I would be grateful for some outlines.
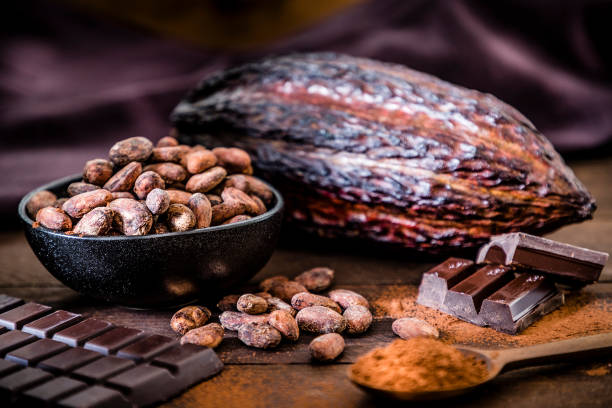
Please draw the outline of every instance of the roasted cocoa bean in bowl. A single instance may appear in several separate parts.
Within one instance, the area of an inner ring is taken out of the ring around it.
[[[215,296],[230,287],[247,281],[265,265],[274,250],[280,230],[283,208],[283,199],[274,187],[267,185],[274,197],[265,213],[239,222],[186,231],[136,236],[81,236],[53,230],[35,224],[26,209],[26,205],[37,192],[48,190],[59,197],[65,196],[68,185],[81,180],[82,173],[51,182],[28,193],[20,202],[18,212],[23,223],[27,239],[37,257],[52,275],[71,288],[87,296],[130,307],[145,308],[169,307],[188,303],[197,298],[205,298],[208,293]]]

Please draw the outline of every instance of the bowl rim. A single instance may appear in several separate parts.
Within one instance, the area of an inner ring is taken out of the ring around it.
[[[37,228],[51,235],[59,236],[66,239],[92,241],[135,240],[143,240],[168,237],[185,236],[213,233],[221,230],[236,229],[267,220],[283,210],[284,205],[284,201],[279,191],[267,182],[258,178],[261,181],[273,192],[275,199],[275,205],[265,213],[251,218],[247,220],[237,222],[232,224],[213,226],[210,227],[180,232],[174,232],[136,236],[88,236],[70,235],[41,226]],[[34,221],[28,215],[26,209],[26,205],[32,196],[38,192],[44,190],[54,189],[61,185],[76,181],[82,178],[82,173],[76,173],[71,175],[60,178],[38,187],[24,195],[18,206],[18,214],[22,221],[27,224],[32,228]]]

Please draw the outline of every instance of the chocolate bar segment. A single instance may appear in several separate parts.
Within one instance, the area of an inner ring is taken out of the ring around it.
[[[473,262],[469,260],[460,258],[449,258],[449,259],[431,269],[423,274],[417,297],[417,303],[430,307],[439,309],[443,304],[448,289],[454,286],[472,273]]]
[[[113,387],[121,390],[130,397],[131,402],[139,406],[143,406],[148,405],[156,401],[164,400],[173,395],[180,390],[178,383],[174,382],[168,370],[158,367],[147,365],[139,365],[131,369],[115,376],[107,380],[107,384]]]
[[[24,332],[33,334],[41,338],[48,338],[56,332],[61,330],[75,323],[81,319],[81,315],[61,310],[59,310],[48,315],[27,324],[22,329]]]
[[[477,262],[490,262],[524,267],[547,273],[559,280],[566,283],[583,285],[597,281],[608,258],[609,254],[558,242],[544,238],[523,233],[510,233],[491,237],[489,243],[483,246],[478,253]]]
[[[15,349],[19,348],[38,339],[30,334],[19,331],[10,331],[1,335],[0,336],[0,356],[4,356],[8,352]]]
[[[117,352],[117,357],[132,359],[136,361],[141,361],[146,360],[173,346],[178,345],[177,341],[169,337],[158,335],[152,335],[148,337],[131,344]]]
[[[91,382],[98,382],[127,369],[135,365],[134,361],[111,356],[107,356],[97,360],[78,369],[73,372],[73,375],[78,378]]]
[[[5,401],[9,401],[13,398],[14,394],[24,389],[40,384],[53,378],[52,375],[42,370],[35,368],[27,367],[18,371],[17,371],[2,378],[0,378],[0,398]]]
[[[107,332],[88,341],[84,346],[85,349],[93,350],[106,355],[114,353],[119,349],[143,336],[143,332],[140,330],[123,327],[115,327]]]
[[[26,366],[34,366],[42,360],[59,353],[68,348],[65,344],[48,339],[42,339],[9,352],[5,357],[6,359]]]
[[[450,288],[445,297],[444,306],[449,313],[459,318],[484,327],[485,323],[479,315],[480,310],[483,300],[514,278],[511,268],[499,265],[488,265],[479,269],[474,273],[465,279]]]
[[[480,315],[486,324],[498,331],[515,334],[523,330],[541,316],[555,309],[563,303],[563,294],[559,292],[554,283],[551,279],[542,275],[523,273],[483,301]]]
[[[132,408],[133,406],[120,392],[103,386],[95,385],[70,396],[59,401],[58,404],[60,407],[81,408],[105,407],[122,408]]]
[[[43,316],[51,311],[51,307],[31,302],[29,302],[23,305],[13,308],[1,314],[0,315],[0,326],[3,326],[11,330],[20,329],[24,324]]]
[[[186,344],[165,352],[153,359],[151,364],[166,368],[182,383],[192,385],[204,379],[215,375],[221,371],[224,365],[213,350],[209,348],[204,348],[191,344]]]
[[[66,373],[102,357],[102,355],[96,352],[79,348],[71,348],[63,352],[40,362],[37,367],[53,372],[60,373]]]
[[[87,341],[115,327],[109,322],[91,318],[83,321],[75,325],[56,333],[53,337],[54,340],[62,342],[72,347],[75,347],[83,344]]]
[[[0,313],[3,313],[8,310],[16,307],[24,303],[23,300],[10,296],[4,294],[0,294]]]
[[[77,380],[66,377],[57,377],[36,387],[29,389],[24,392],[24,397],[20,402],[25,406],[47,406],[51,404],[55,401],[66,396],[77,392],[87,387],[87,384]]]

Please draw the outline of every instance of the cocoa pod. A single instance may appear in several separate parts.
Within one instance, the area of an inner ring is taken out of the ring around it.
[[[26,211],[30,217],[30,218],[35,219],[37,214],[39,210],[45,207],[53,206],[58,199],[56,195],[51,192],[46,190],[42,190],[34,194],[30,199],[26,205]]]
[[[210,194],[205,194],[208,199],[209,199],[211,206],[214,206],[218,204],[221,204],[223,201],[220,196],[213,194],[212,194],[208,193]]]
[[[258,197],[267,205],[271,204],[274,196],[272,192],[264,182],[252,176],[240,174],[235,174],[227,177],[225,184],[226,187],[234,187],[248,194],[254,195]]]
[[[149,193],[154,189],[165,189],[165,183],[160,175],[152,171],[145,171],[139,175],[134,184],[133,190],[137,197],[142,200],[146,198]]]
[[[209,169],[201,173],[193,175],[187,182],[186,186],[186,190],[190,192],[196,192],[205,193],[209,191],[222,182],[227,174],[226,170],[221,167],[217,166]]]
[[[546,232],[565,224],[589,219],[595,208],[594,199],[546,138],[520,112],[491,95],[460,87],[399,65],[329,53],[312,53],[273,57],[232,68],[204,79],[174,110],[170,118],[179,131],[187,136],[206,135],[196,139],[210,146],[235,145],[248,151],[259,173],[281,190],[286,203],[288,219],[294,226],[328,237],[359,237],[432,252],[480,246],[492,235],[516,231],[535,233]]]
[[[171,318],[170,325],[173,331],[182,335],[193,329],[203,326],[210,319],[211,315],[210,310],[202,306],[186,306],[177,311]]]
[[[249,323],[241,326],[238,330],[238,338],[247,346],[264,349],[276,347],[281,342],[281,335],[279,331],[265,323]]]
[[[207,150],[193,150],[184,156],[184,166],[189,173],[195,174],[200,173],[216,165],[217,163],[217,159],[215,155],[211,151]]]
[[[113,165],[110,161],[103,159],[94,159],[86,162],[83,171],[83,179],[85,182],[101,186],[105,184],[112,175],[113,173]]]
[[[290,340],[294,341],[298,340],[299,336],[299,328],[293,316],[288,311],[284,310],[276,310],[271,312],[268,320],[268,324],[280,332],[282,336]]]
[[[248,153],[241,149],[233,147],[227,148],[223,147],[219,147],[212,150],[212,153],[216,156],[218,164],[226,169],[230,173],[241,173],[251,167],[251,159]]]
[[[115,215],[115,211],[108,207],[99,207],[93,209],[83,216],[76,225],[73,230],[74,234],[86,236],[100,236],[107,235],[112,228]]]
[[[302,285],[296,282],[292,281],[287,281],[285,282],[279,282],[273,283],[271,287],[267,291],[274,296],[279,298],[286,302],[290,303],[293,296],[298,293],[303,292],[307,292],[306,288]]]
[[[137,162],[131,162],[124,167],[116,173],[105,183],[103,188],[107,190],[112,192],[125,191],[129,191],[132,189],[135,182],[138,177],[142,172],[142,167],[141,163]]]
[[[187,205],[192,195],[193,194],[185,191],[174,189],[167,189],[166,191],[168,194],[170,199],[170,203],[173,204],[180,204]]]
[[[300,329],[310,332],[317,333],[328,333],[335,332],[339,333],[345,330],[346,326],[346,319],[340,314],[327,307],[321,306],[311,306],[298,311],[296,316],[296,320]]]
[[[416,337],[428,337],[439,338],[439,332],[435,327],[424,321],[419,319],[406,317],[395,320],[392,324],[392,331],[401,338],[405,340]]]
[[[131,193],[127,191],[119,191],[115,192],[111,192],[112,198],[114,200],[120,198],[128,198],[135,199],[135,196]]]
[[[219,320],[222,326],[227,330],[236,331],[242,326],[246,324],[253,323],[260,323],[264,324],[268,322],[269,314],[250,315],[245,313],[230,311],[225,311],[219,316]]]
[[[222,225],[232,224],[235,223],[243,221],[245,221],[252,218],[251,216],[245,215],[237,215],[223,222]]]
[[[276,310],[283,310],[289,312],[292,316],[296,316],[297,311],[291,307],[291,305],[285,302],[282,299],[275,297],[272,296],[266,299],[266,300],[268,304],[268,312],[272,312]]]
[[[317,337],[310,342],[309,349],[311,355],[313,359],[321,361],[331,361],[335,359],[344,351],[345,343],[341,335],[334,333],[328,333]]]
[[[62,209],[69,215],[74,218],[80,218],[94,208],[104,206],[112,200],[112,195],[107,189],[98,189],[93,191],[83,193],[70,198],[63,204]]]
[[[193,329],[189,331],[181,337],[180,344],[183,345],[189,343],[211,348],[215,348],[222,342],[224,335],[224,329],[219,323],[211,323],[204,326]]]
[[[307,307],[316,306],[323,306],[333,310],[338,313],[343,313],[339,305],[328,297],[318,295],[307,292],[302,292],[294,295],[291,300],[291,306],[298,311],[303,309]]]
[[[152,162],[171,162],[180,163],[186,154],[190,152],[191,148],[185,145],[180,145],[176,146],[158,147],[153,148],[151,156],[149,160]]]
[[[240,296],[241,295],[235,294],[225,295],[217,304],[217,306],[222,312],[229,311],[237,311],[237,302]]]
[[[245,313],[254,315],[259,314],[266,312],[268,308],[268,302],[263,298],[249,293],[241,295],[238,300],[236,306],[239,311]]]
[[[194,214],[196,218],[196,228],[206,228],[210,226],[212,218],[212,207],[209,201],[205,194],[199,193],[194,193],[190,198],[187,204]]]
[[[167,162],[162,163],[158,163],[150,164],[144,167],[142,171],[153,171],[160,175],[164,180],[168,184],[177,183],[181,182],[187,178],[187,173],[185,169],[180,165],[175,163]]]
[[[175,138],[171,136],[165,136],[158,140],[156,147],[161,147],[178,146],[179,144],[178,140]]]
[[[259,288],[263,291],[269,292],[269,289],[274,285],[281,282],[286,282],[290,280],[285,276],[280,275],[276,275],[265,279],[259,283]]]
[[[122,198],[111,201],[109,205],[116,213],[114,220],[115,227],[125,235],[131,236],[140,235],[146,235],[152,227],[153,223],[153,219],[151,214],[145,205],[138,201],[127,198]]]
[[[114,143],[109,152],[109,158],[116,166],[124,166],[129,163],[134,161],[143,162],[147,160],[151,154],[153,149],[153,144],[149,139],[142,137],[133,137]]]
[[[195,215],[193,213],[188,207],[182,204],[171,204],[168,209],[166,213],[166,222],[169,228],[173,232],[179,232],[191,230],[195,227],[196,221]]]
[[[332,269],[325,267],[317,267],[306,271],[294,278],[295,281],[303,285],[307,290],[315,292],[319,292],[324,290],[330,287],[334,279],[335,273]]]
[[[352,305],[360,305],[365,307],[369,309],[369,303],[366,298],[359,294],[353,291],[345,289],[337,289],[329,292],[328,294],[329,298],[330,298],[338,304],[344,309]]]
[[[171,203],[170,197],[168,193],[164,190],[160,188],[155,188],[148,193],[145,203],[147,207],[152,214],[157,215],[165,213],[168,209]]]
[[[373,320],[372,314],[369,309],[363,306],[359,305],[352,305],[347,307],[342,316],[346,319],[347,325],[346,331],[350,334],[359,334],[363,333],[368,330]]]
[[[49,229],[56,230],[68,230],[72,229],[72,222],[70,218],[62,209],[51,206],[49,206],[40,209],[37,213],[35,219],[39,224]]]

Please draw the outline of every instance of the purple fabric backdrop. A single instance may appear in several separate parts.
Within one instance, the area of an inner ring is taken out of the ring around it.
[[[331,50],[396,62],[437,75],[447,80],[494,94],[524,112],[562,152],[590,149],[609,144],[612,137],[612,50],[608,42],[612,35],[609,22],[612,15],[612,3],[603,1],[496,1],[372,0],[346,10],[296,35],[263,49],[235,55],[209,52],[151,34],[127,28],[44,1],[12,2],[4,16],[11,19],[3,25],[4,34],[0,43],[2,58],[0,69],[0,172],[3,176],[0,191],[0,217],[5,220],[13,220],[19,198],[30,189],[58,177],[80,171],[84,162],[92,157],[104,157],[113,141],[141,134],[156,139],[166,134],[169,125],[167,115],[186,90],[208,72],[267,54],[294,51]]]

